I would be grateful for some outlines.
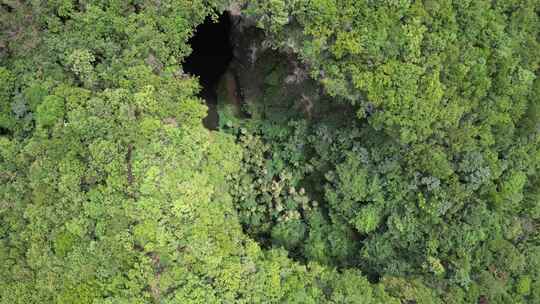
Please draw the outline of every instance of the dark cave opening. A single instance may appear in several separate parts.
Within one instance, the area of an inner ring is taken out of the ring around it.
[[[230,41],[231,25],[231,19],[228,12],[224,12],[215,23],[209,16],[204,23],[196,28],[194,36],[189,40],[192,50],[192,54],[184,61],[183,68],[186,73],[199,77],[202,88],[199,96],[205,100],[208,107],[208,114],[203,123],[209,129],[215,130],[218,126],[217,101],[217,85],[221,77],[226,71],[229,64],[233,57],[233,49]]]
[[[0,127],[0,136],[7,136],[11,135],[11,132],[6,128]]]

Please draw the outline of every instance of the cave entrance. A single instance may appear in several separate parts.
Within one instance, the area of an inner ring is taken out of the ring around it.
[[[192,54],[186,59],[183,65],[184,71],[192,75],[199,77],[202,88],[199,96],[205,100],[208,107],[208,115],[203,121],[204,125],[209,129],[214,130],[218,128],[217,95],[216,91],[218,83],[221,77],[226,71],[229,64],[233,57],[233,51],[230,40],[231,26],[231,19],[228,12],[225,12],[219,16],[217,22],[213,21],[211,17],[207,17],[204,23],[200,25],[196,28],[194,36],[189,40],[192,50]]]

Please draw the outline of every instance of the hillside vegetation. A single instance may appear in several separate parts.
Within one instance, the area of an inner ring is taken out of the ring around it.
[[[36,1],[7,0],[0,3],[0,303],[361,303],[408,304],[449,303],[540,303],[540,3],[536,0],[159,0],[70,0]],[[231,109],[226,99],[218,101],[220,130],[210,131],[201,123],[207,112],[198,78],[183,72],[182,64],[191,51],[188,41],[207,18],[215,19],[227,10],[250,26],[260,51],[248,70],[239,57],[218,87],[217,98],[227,99],[226,85],[235,71],[239,88],[247,87],[242,109]]]

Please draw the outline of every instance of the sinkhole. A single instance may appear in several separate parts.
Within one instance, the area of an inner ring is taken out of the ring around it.
[[[233,49],[230,41],[231,25],[231,19],[228,12],[223,12],[216,23],[211,17],[207,17],[204,23],[198,26],[195,30],[194,36],[189,41],[192,51],[191,55],[187,57],[183,65],[184,72],[199,77],[202,88],[200,93],[200,97],[205,100],[208,107],[208,115],[203,121],[204,125],[209,129],[215,130],[218,126],[217,99],[217,86],[221,77],[226,71],[229,64],[233,57]]]

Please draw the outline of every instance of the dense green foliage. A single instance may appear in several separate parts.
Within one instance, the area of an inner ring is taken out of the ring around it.
[[[533,0],[428,0],[345,1],[329,0],[279,0],[231,1],[221,0],[103,1],[12,1],[0,3],[0,262],[0,303],[540,303],[540,2]],[[188,41],[197,25],[233,5],[264,31],[267,48],[252,65],[263,74],[260,99],[244,105],[243,116],[221,103],[220,131],[207,131],[200,122],[206,113],[197,79],[183,73],[181,63],[190,52]],[[297,58],[309,78],[288,90],[284,83],[292,57]]]

